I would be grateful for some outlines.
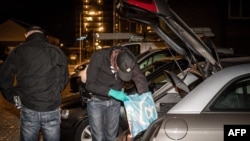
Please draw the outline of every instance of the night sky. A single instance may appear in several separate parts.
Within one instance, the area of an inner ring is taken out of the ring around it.
[[[45,29],[48,33],[60,39],[69,44],[74,40],[74,29],[75,31],[74,24],[74,17],[75,9],[74,11],[75,6],[74,4],[75,0],[49,0],[51,1],[45,0],[0,0],[0,23],[1,23],[8,19],[13,19],[29,24],[34,24],[39,25]]]

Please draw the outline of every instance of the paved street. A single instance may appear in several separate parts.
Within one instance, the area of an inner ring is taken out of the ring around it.
[[[0,130],[0,141],[19,141],[19,113],[20,111],[18,110],[12,105],[4,100],[1,93],[0,94]],[[69,90],[69,84],[68,86],[62,94],[62,96],[64,96],[70,93]],[[40,136],[40,141],[42,141],[42,139]]]
[[[16,115],[12,113],[7,110],[0,110],[0,121],[1,119],[0,126],[0,141],[19,141],[19,117]]]

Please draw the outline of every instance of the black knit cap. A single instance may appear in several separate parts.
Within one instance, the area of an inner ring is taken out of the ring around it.
[[[33,30],[37,30],[43,32],[41,33],[45,33],[45,30],[39,26],[35,25],[33,25],[29,26],[26,30],[26,33]]]
[[[136,63],[136,61],[135,57],[131,54],[125,51],[122,51],[118,54],[117,59],[117,66],[119,67],[118,74],[120,78],[124,81],[128,81],[131,80],[132,75],[132,71]]]

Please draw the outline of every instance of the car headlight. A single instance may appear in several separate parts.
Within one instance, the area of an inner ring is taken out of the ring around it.
[[[69,110],[67,109],[60,109],[61,117],[63,119],[67,119],[69,116]]]
[[[185,137],[187,133],[188,128],[187,123],[182,119],[178,118],[175,118],[168,120],[165,125],[164,127],[166,135],[170,138],[174,140],[179,140]]]

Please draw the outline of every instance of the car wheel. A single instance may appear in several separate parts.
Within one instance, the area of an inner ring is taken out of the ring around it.
[[[92,138],[89,124],[88,120],[84,120],[78,127],[76,130],[75,137],[76,141],[92,141]]]

